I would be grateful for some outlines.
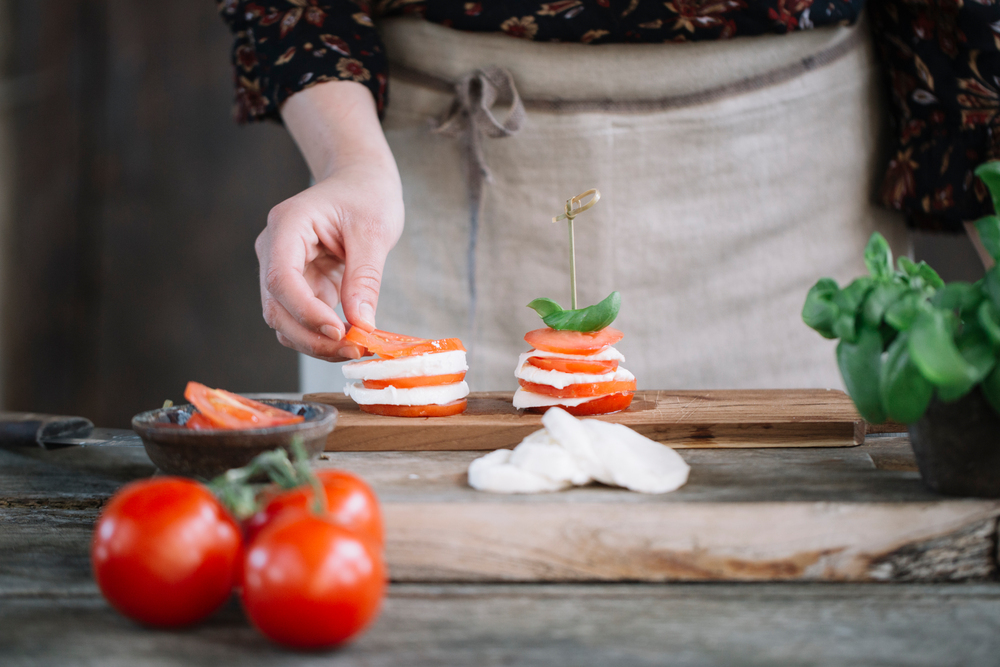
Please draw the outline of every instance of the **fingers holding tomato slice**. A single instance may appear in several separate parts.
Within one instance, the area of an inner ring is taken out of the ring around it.
[[[395,358],[456,350],[466,350],[458,338],[434,340],[423,339],[376,330],[370,333],[364,331],[357,327],[352,327],[348,332],[345,339],[382,358]]]

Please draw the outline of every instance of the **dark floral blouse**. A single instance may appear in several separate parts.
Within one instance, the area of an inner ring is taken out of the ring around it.
[[[387,59],[371,17],[410,14],[453,28],[471,31],[502,31],[514,37],[543,41],[568,41],[589,43],[691,41],[785,32],[856,21],[865,0],[600,0],[469,2],[462,0],[382,0],[373,7],[361,0],[217,0],[220,13],[236,36],[233,53],[236,87],[236,116],[240,122],[280,118],[278,111],[286,97],[325,80],[354,80],[369,87],[381,112],[388,99]],[[993,210],[985,187],[971,172],[980,162],[1000,158],[1000,0],[869,0],[869,11],[891,101],[895,139],[879,195],[883,205],[906,212],[911,225],[925,229],[961,232],[963,224]]]

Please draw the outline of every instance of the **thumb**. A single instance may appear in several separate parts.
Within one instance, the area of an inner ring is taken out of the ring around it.
[[[341,294],[344,313],[349,323],[369,332],[375,329],[375,311],[377,304],[384,265],[388,250],[375,245],[365,244],[358,244],[346,250],[345,266]]]

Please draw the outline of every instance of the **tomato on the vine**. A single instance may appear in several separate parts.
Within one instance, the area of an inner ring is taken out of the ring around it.
[[[363,630],[377,615],[386,585],[386,570],[378,547],[342,526],[308,511],[288,512],[261,531],[249,548],[244,563],[245,571],[242,592],[244,609],[253,625],[265,635],[278,643],[297,648],[320,648],[340,644]]]
[[[147,625],[169,627],[190,625],[207,617],[224,603],[231,593],[243,554],[240,527],[206,487],[191,480],[174,477],[163,477],[131,483],[118,492],[105,507],[95,527],[91,548],[92,569],[97,583],[107,601],[124,615]]]
[[[362,479],[347,471],[327,469],[316,471],[316,475],[326,492],[328,518],[381,548],[384,539],[382,518],[377,497],[371,489]],[[304,486],[270,494],[264,501],[262,509],[245,521],[244,526],[247,542],[251,543],[264,528],[277,520],[288,512],[312,509],[314,495],[311,487]]]

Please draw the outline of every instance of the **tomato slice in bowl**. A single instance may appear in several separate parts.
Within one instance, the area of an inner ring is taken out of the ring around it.
[[[304,422],[304,417],[252,400],[224,390],[210,388],[198,382],[188,382],[184,395],[198,410],[204,419],[217,429],[243,429],[262,428]],[[200,419],[194,428],[205,428]]]
[[[366,350],[370,354],[374,354],[382,358],[395,358],[456,350],[466,351],[459,339],[455,338],[433,340],[423,339],[377,330],[368,333],[357,327],[352,327],[347,333],[345,340],[352,342]]]
[[[533,383],[519,379],[519,383],[524,390],[537,394],[558,398],[577,398],[591,396],[599,396],[624,392],[634,392],[636,388],[636,382],[634,379],[629,381],[619,381],[573,384],[561,389],[547,385]]]
[[[618,330],[610,327],[606,327],[596,332],[584,333],[573,331],[561,331],[549,328],[539,329],[528,332],[523,339],[534,348],[554,353],[584,355],[595,354],[621,340],[624,334]]]
[[[631,404],[633,397],[633,392],[622,392],[598,397],[590,401],[574,406],[565,406],[561,405],[527,408],[525,412],[543,413],[552,407],[560,407],[573,416],[580,417],[616,413],[627,409]]]
[[[540,369],[573,374],[583,374],[602,375],[616,371],[619,363],[617,360],[596,360],[592,361],[541,357],[529,357],[526,362]]]
[[[390,386],[400,389],[411,388],[425,386],[434,386],[458,383],[465,379],[466,372],[438,375],[432,376],[422,376],[376,380],[363,380],[363,387],[370,389],[384,389]]]
[[[413,406],[379,405],[358,405],[362,412],[384,416],[407,417],[441,417],[452,416],[464,412],[467,407],[467,400],[463,398],[443,405],[417,405]]]

